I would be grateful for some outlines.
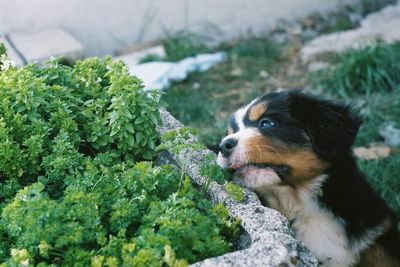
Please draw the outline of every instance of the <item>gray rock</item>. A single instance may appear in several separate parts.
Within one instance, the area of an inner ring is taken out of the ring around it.
[[[222,185],[212,182],[211,183],[207,192],[213,203],[223,203],[226,208],[230,211],[231,216],[241,219],[241,225],[245,233],[240,239],[239,250],[217,257],[198,262],[192,265],[197,267],[214,266],[318,266],[317,260],[301,242],[295,239],[292,232],[290,231],[289,224],[285,217],[278,212],[269,208],[262,206],[257,196],[252,192],[244,188],[244,200],[239,203],[230,198]],[[200,175],[200,167],[204,161],[205,156],[209,154],[214,155],[213,153],[207,150],[198,150],[186,149],[177,154],[165,153],[161,156],[166,160],[175,164],[186,172],[199,187],[204,186],[208,179]],[[163,122],[163,126],[158,129],[159,133],[162,134],[170,130],[182,127],[184,126],[165,110],[161,110]],[[196,138],[192,136],[188,143],[196,142]]]
[[[307,67],[309,72],[314,72],[322,70],[327,68],[331,65],[329,63],[320,61],[315,61],[317,62],[313,62],[308,65],[308,67]]]
[[[388,146],[395,147],[400,147],[400,129],[395,127],[395,126],[394,122],[390,122],[385,124],[384,124],[379,131],[380,135],[384,138],[385,142]]]
[[[358,48],[375,42],[377,38],[379,38],[389,43],[393,42],[396,40],[400,39],[400,2],[396,5],[392,5],[369,15],[361,22],[361,27],[351,30],[323,35],[313,40],[304,46],[301,50],[301,56],[303,60],[307,62],[315,55],[328,52],[342,52],[351,48]]]
[[[309,29],[305,29],[301,34],[301,38],[304,40],[310,40],[316,37],[317,35],[318,37],[318,32],[314,30]]]

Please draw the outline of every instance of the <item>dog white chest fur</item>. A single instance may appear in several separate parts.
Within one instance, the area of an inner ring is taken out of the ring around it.
[[[297,239],[301,240],[313,253],[322,264],[322,266],[351,266],[359,260],[360,252],[372,243],[375,238],[384,230],[380,227],[372,229],[361,239],[356,242],[351,242],[347,237],[343,222],[340,218],[336,217],[328,210],[319,205],[316,198],[320,193],[320,187],[327,177],[325,174],[318,177],[311,182],[295,192],[291,186],[281,185],[280,180],[276,173],[272,170],[253,167],[248,167],[241,171],[239,180],[247,187],[254,190],[268,206],[281,212],[292,223],[291,227],[295,233]]]

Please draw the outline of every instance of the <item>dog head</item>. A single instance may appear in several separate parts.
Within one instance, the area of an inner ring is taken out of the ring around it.
[[[248,105],[235,112],[229,120],[227,134],[220,143],[217,161],[218,165],[225,169],[230,169],[246,176],[263,174],[261,172],[276,173],[274,182],[283,182],[295,185],[303,181],[308,180],[323,174],[328,167],[345,153],[349,153],[355,138],[361,122],[352,112],[348,106],[334,103],[295,91],[285,91],[287,92],[272,93],[265,95],[254,100]]]

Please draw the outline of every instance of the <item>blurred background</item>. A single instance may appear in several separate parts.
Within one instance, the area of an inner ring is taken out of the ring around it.
[[[356,2],[355,0],[350,1],[299,0],[295,1],[287,0],[278,1],[268,0],[255,0],[251,1],[239,0],[204,1],[172,0],[157,1],[153,0],[121,0],[117,1],[105,0],[89,0],[85,1],[75,0],[64,1],[44,0],[1,0],[0,19],[0,35],[9,34],[12,39],[14,34],[31,34],[51,28],[61,28],[78,40],[85,48],[88,55],[96,55],[100,56],[113,53],[117,50],[133,44],[142,44],[156,41],[182,30],[189,31],[221,40],[226,40],[249,33],[264,33],[276,26],[279,20],[295,20],[313,12],[325,12],[333,10],[342,4]]]
[[[400,99],[400,4],[395,0],[251,0],[190,1],[186,0],[122,0],[116,1],[100,0],[0,0],[0,42],[5,45],[9,57],[18,67],[31,62],[43,62],[53,56],[64,56],[65,64],[73,64],[75,60],[92,56],[111,56],[126,63],[132,74],[141,78],[148,89],[164,89],[163,99],[169,111],[183,123],[198,130],[200,140],[207,145],[217,144],[224,134],[227,120],[232,112],[256,97],[268,92],[297,88],[332,99],[352,104],[364,121],[354,147],[354,153],[370,181],[396,212],[400,213]]]

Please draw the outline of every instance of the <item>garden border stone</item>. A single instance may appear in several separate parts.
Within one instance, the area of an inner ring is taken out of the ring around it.
[[[229,197],[223,186],[211,181],[207,191],[213,203],[223,203],[233,217],[240,218],[242,227],[246,234],[242,235],[239,241],[238,248],[239,250],[192,264],[193,267],[230,266],[318,266],[318,262],[306,247],[299,241],[295,239],[293,234],[290,229],[289,223],[285,217],[275,210],[262,206],[256,194],[244,188],[244,200],[239,203]],[[187,148],[177,154],[169,153],[163,155],[166,161],[173,163],[183,170],[198,186],[204,186],[207,182],[207,178],[201,176],[200,171],[201,166],[207,154],[214,154],[208,150],[195,150]],[[178,129],[184,126],[164,109],[160,110],[163,123],[158,129],[160,135],[174,129]],[[196,142],[196,138],[192,135],[187,144]]]

